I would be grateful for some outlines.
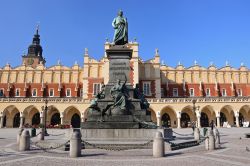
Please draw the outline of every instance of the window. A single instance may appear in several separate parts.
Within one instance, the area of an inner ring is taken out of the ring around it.
[[[37,89],[33,89],[32,92],[32,97],[37,97]]]
[[[237,94],[238,96],[242,96],[242,89],[237,89]]]
[[[16,97],[20,97],[20,88],[17,88],[16,91],[15,95]]]
[[[161,88],[161,97],[162,97],[166,96],[164,94],[164,88]]]
[[[223,97],[227,96],[226,89],[222,89],[222,95]]]
[[[0,97],[3,97],[4,95],[4,89],[0,89]]]
[[[66,90],[66,97],[71,97],[71,90],[72,89],[68,88]]]
[[[81,87],[80,92],[80,97],[83,97],[83,89]]]
[[[206,91],[206,96],[209,97],[211,96],[210,92],[210,88],[207,88]]]
[[[97,95],[98,93],[99,91],[100,93],[101,85],[100,83],[94,83],[93,86],[93,95]]]
[[[49,89],[49,97],[54,97],[54,89]]]
[[[194,92],[194,88],[190,88],[189,91],[190,96],[193,97],[195,96]]]
[[[173,97],[178,97],[178,88],[173,88]]]
[[[151,96],[151,83],[149,82],[143,82],[143,91],[144,95],[149,96]]]

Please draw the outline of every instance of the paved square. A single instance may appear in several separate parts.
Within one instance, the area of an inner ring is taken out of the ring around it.
[[[164,166],[168,165],[175,166],[193,166],[197,165],[210,166],[210,165],[217,166],[250,166],[250,151],[246,150],[250,147],[250,139],[244,138],[244,133],[250,132],[250,128],[233,128],[229,129],[225,128],[220,128],[219,130],[221,134],[221,149],[213,151],[206,151],[203,143],[201,145],[189,148],[172,151],[166,151],[166,156],[162,158],[152,158],[152,150],[147,149],[120,151],[110,151],[95,149],[82,150],[82,157],[78,158],[69,158],[69,152],[58,149],[46,151],[34,149],[33,147],[31,151],[23,152],[17,152],[16,135],[18,129],[0,129],[0,165],[5,165],[9,166],[13,165],[24,166],[43,165],[50,166],[68,165],[72,166],[77,165],[93,165],[106,166],[117,165],[121,166],[126,165],[147,165],[151,165]],[[54,134],[45,138],[50,142],[56,143],[58,144],[63,143],[68,140],[64,135],[60,135],[68,131],[66,130],[55,130],[49,129],[48,132]],[[191,133],[191,129],[174,129],[175,132],[184,134]],[[34,137],[31,141],[35,141]]]

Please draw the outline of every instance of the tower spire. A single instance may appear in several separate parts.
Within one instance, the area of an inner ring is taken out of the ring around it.
[[[39,31],[40,27],[39,22],[36,27],[36,35],[39,35]]]
[[[45,60],[43,57],[43,50],[41,45],[40,44],[40,38],[39,31],[40,27],[39,24],[37,24],[35,33],[33,37],[32,43],[29,45],[28,49],[28,53],[29,54],[21,56],[23,57],[23,61],[26,66],[30,66],[35,67],[42,62],[42,64],[45,64],[46,61]]]

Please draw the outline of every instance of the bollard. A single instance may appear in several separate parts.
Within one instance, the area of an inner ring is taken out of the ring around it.
[[[217,128],[214,129],[215,141],[215,146],[216,148],[220,148],[220,136],[219,132]]]
[[[194,131],[194,139],[198,141],[199,139],[200,141],[200,132],[199,128],[195,128]]]
[[[19,147],[19,151],[25,151],[30,150],[30,135],[28,130],[24,130],[21,135],[20,140]]]
[[[17,136],[17,144],[19,145],[20,142],[20,138],[22,133],[24,129],[23,128],[19,130]]]
[[[156,135],[153,141],[153,157],[164,157],[165,154],[164,141],[163,137],[161,132],[157,131],[156,134]]]
[[[74,131],[70,140],[70,157],[74,158],[75,157],[80,157],[81,155],[81,135],[79,131]]]
[[[208,131],[208,136],[205,141],[205,149],[208,150],[214,150],[215,148],[215,141],[213,133],[213,131],[211,130]]]
[[[38,136],[39,141],[40,140],[44,140],[45,130],[44,128],[41,128],[40,132]]]

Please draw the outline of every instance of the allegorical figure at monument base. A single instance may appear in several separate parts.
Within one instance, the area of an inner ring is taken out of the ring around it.
[[[123,17],[123,11],[120,10],[118,13],[118,16],[113,20],[112,25],[113,26],[115,30],[114,37],[113,41],[115,45],[123,45],[128,43],[128,24],[127,19]]]
[[[119,107],[121,111],[122,109],[123,111],[126,110],[126,96],[125,87],[126,81],[123,83],[122,84],[120,80],[117,80],[117,83],[111,88],[110,93],[110,94],[114,100],[114,107]]]

